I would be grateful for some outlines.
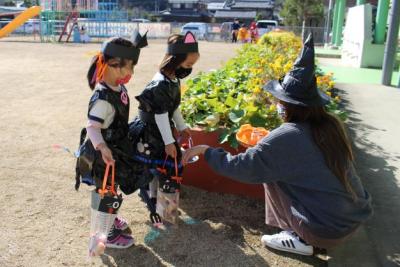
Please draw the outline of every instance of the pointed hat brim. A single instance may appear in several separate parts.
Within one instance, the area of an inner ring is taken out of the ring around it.
[[[317,89],[318,93],[314,98],[310,99],[296,99],[289,96],[284,89],[281,84],[278,80],[272,80],[265,84],[263,87],[264,90],[270,93],[276,98],[284,102],[296,105],[308,107],[309,106],[324,106],[330,103],[331,99],[329,96]]]

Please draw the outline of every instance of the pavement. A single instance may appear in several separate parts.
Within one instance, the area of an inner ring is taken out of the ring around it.
[[[342,63],[340,59],[332,58],[318,58],[317,63],[321,70],[325,72],[333,72],[334,74],[335,81],[339,83],[360,84],[371,84],[380,85],[381,81],[382,69],[362,68],[356,68],[347,66]],[[398,70],[393,72],[391,84],[393,86],[399,85],[399,74]]]
[[[333,71],[337,82],[337,87],[343,100],[343,105],[349,115],[347,123],[349,133],[353,141],[356,160],[356,168],[366,188],[373,198],[374,215],[362,226],[353,237],[344,244],[327,252],[331,258],[328,263],[329,266],[361,266],[365,267],[384,266],[400,266],[400,157],[400,118],[400,88],[379,85],[379,79],[371,83],[368,75],[371,70],[365,69],[344,68],[337,59],[323,59],[319,64],[324,71]],[[358,82],[350,82],[342,77],[352,77]],[[363,73],[361,81],[355,73]],[[397,80],[397,72],[392,79]],[[339,74],[344,72],[348,72],[343,76]],[[340,70],[337,76],[336,70]]]
[[[317,57],[332,58],[341,58],[341,50],[339,49],[333,49],[321,47],[315,47],[315,53]]]

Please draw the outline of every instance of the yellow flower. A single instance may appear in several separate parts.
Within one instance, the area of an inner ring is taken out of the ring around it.
[[[181,94],[184,95],[188,88],[185,84],[182,84],[181,87]]]
[[[284,70],[284,74],[285,73],[289,72],[292,67],[292,64],[289,62],[285,64],[284,68],[283,72]]]
[[[326,94],[331,97],[331,92],[327,91]]]
[[[276,106],[277,105],[271,104],[269,108],[269,111],[272,112],[276,112],[277,109]]]
[[[333,88],[335,83],[333,81],[329,81],[329,85],[328,83],[329,88],[333,89],[331,88]]]
[[[337,95],[334,99],[338,102],[340,101],[340,97],[338,96]]]
[[[262,91],[260,87],[254,87],[256,88],[252,91],[256,94],[262,93],[260,92]]]

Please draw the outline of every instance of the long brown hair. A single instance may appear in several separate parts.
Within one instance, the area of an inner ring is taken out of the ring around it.
[[[355,198],[356,196],[354,191],[351,186],[347,176],[350,166],[354,162],[354,158],[350,140],[347,134],[343,123],[334,115],[326,111],[324,107],[305,107],[297,105],[293,105],[285,102],[280,102],[285,108],[285,122],[305,122],[309,123],[314,141],[322,152],[326,163],[328,167],[341,182],[349,193]]]
[[[173,73],[186,59],[188,54],[179,54],[173,55],[166,53],[159,67],[160,72],[165,74],[166,73]],[[179,34],[172,34],[168,39],[167,43],[169,44],[173,44],[179,42],[183,42],[184,40],[184,36]]]

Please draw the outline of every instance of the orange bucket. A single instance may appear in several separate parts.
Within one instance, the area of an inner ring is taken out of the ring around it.
[[[249,124],[245,124],[240,127],[240,128],[236,135],[237,140],[242,146],[247,147],[252,147],[256,145],[260,140],[269,134],[268,130],[262,127],[254,127]]]

